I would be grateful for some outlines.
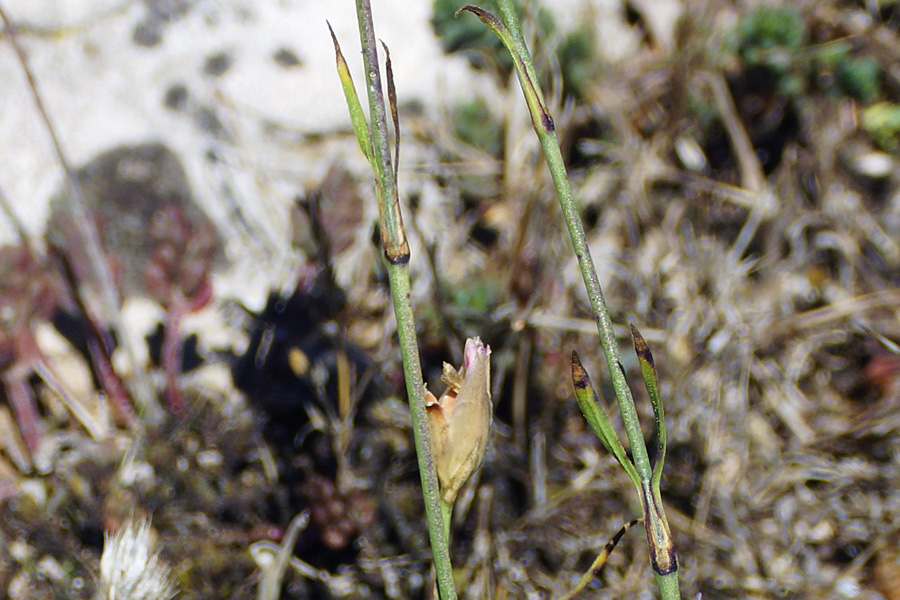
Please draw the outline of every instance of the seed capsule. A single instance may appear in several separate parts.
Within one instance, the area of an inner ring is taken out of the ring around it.
[[[445,362],[442,381],[449,386],[439,399],[426,390],[426,399],[431,433],[432,453],[441,489],[441,496],[444,503],[452,504],[461,488],[483,461],[490,435],[492,408],[490,389],[490,347],[483,344],[479,337],[466,340],[463,365],[457,370]]]

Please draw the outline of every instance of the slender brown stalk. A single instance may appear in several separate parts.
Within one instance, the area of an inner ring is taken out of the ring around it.
[[[104,312],[124,347],[134,370],[134,399],[146,418],[152,421],[159,416],[159,408],[146,374],[139,366],[134,345],[126,332],[120,309],[120,297],[113,283],[113,277],[101,246],[99,233],[90,217],[82,188],[58,137],[55,128],[39,92],[37,84],[11,22],[2,6],[0,6],[0,15],[7,38],[16,55],[28,83],[34,104],[48,132],[58,161],[64,172],[67,197],[74,217],[77,234],[80,238],[94,273],[92,278],[98,287]],[[90,276],[84,273],[77,273],[80,286],[84,286]],[[90,319],[96,320],[98,315],[85,315]]]

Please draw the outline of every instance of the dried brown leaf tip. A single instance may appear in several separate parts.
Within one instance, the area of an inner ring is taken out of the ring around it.
[[[651,366],[655,368],[655,365],[652,354],[646,342],[633,323],[630,326],[636,353],[639,359],[647,362]]]
[[[573,351],[571,361],[573,381],[574,387],[577,389],[586,389],[590,387],[590,381],[588,375],[581,362],[577,352]]]
[[[442,380],[448,387],[439,399],[426,390],[426,397],[431,434],[432,452],[440,484],[442,501],[452,504],[461,488],[482,462],[489,442],[492,414],[492,406],[490,390],[490,347],[483,344],[479,337],[466,340],[463,365],[458,369],[445,362]]]

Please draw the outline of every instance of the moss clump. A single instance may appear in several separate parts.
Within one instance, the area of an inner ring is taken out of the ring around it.
[[[785,7],[781,8],[763,7],[742,20],[738,28],[738,52],[744,63],[750,66],[764,65],[785,71],[793,60],[793,55],[805,42],[804,25],[797,10]]]
[[[457,138],[468,144],[484,151],[491,156],[500,158],[502,148],[502,126],[500,122],[491,112],[484,100],[477,98],[458,105],[454,109],[452,113],[453,132]]]
[[[880,94],[881,90],[880,82],[881,72],[880,64],[872,57],[864,56],[856,58],[847,58],[839,62],[835,69],[836,81],[841,92],[848,96],[867,104],[876,100]]]
[[[861,123],[862,127],[879,147],[885,150],[895,152],[900,148],[900,105],[889,102],[880,102],[865,109],[861,115]]]

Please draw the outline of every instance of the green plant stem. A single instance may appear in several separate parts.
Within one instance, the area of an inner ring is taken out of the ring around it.
[[[653,574],[660,592],[662,600],[680,600],[681,596],[680,591],[678,574],[677,571],[666,575],[660,575],[656,573]]]
[[[519,74],[520,78],[527,78],[537,94],[526,94],[535,130],[538,137],[556,189],[564,218],[587,291],[600,336],[601,343],[607,362],[635,465],[640,476],[650,478],[652,471],[632,395],[621,365],[618,345],[603,293],[587,242],[578,207],[573,195],[553,122],[540,94],[537,80],[532,70],[525,66],[527,72]],[[497,0],[504,22],[524,60],[525,65],[532,63],[522,37],[512,0]],[[518,70],[520,61],[515,61]]]
[[[449,543],[451,532],[451,521],[453,508],[453,504],[445,502],[442,499],[441,503],[444,526],[445,535]]]
[[[425,405],[424,385],[418,351],[412,306],[410,300],[410,281],[407,265],[399,266],[388,264],[388,271],[408,394],[417,457],[436,574],[441,600],[456,600],[456,594],[449,551],[449,516],[439,494],[439,486],[432,456],[430,434]]]
[[[376,174],[377,188],[380,193],[379,211],[384,249],[386,253],[404,243],[402,222],[399,218],[399,208],[392,205],[396,193],[389,147],[386,113],[370,4],[369,0],[356,0],[360,36],[363,53],[366,87],[370,111],[370,130],[373,156],[371,163]],[[388,210],[384,208],[385,203],[389,205]]]
[[[374,28],[369,0],[357,0],[356,4],[364,62],[366,85],[371,117],[371,163],[376,174],[382,244],[385,256],[406,382],[417,457],[439,593],[441,600],[457,600],[450,557],[447,530],[437,476],[433,462],[425,396],[425,389],[419,357],[414,315],[411,301],[409,267],[410,252],[403,227],[394,175],[388,143],[386,113],[377,56]]]

